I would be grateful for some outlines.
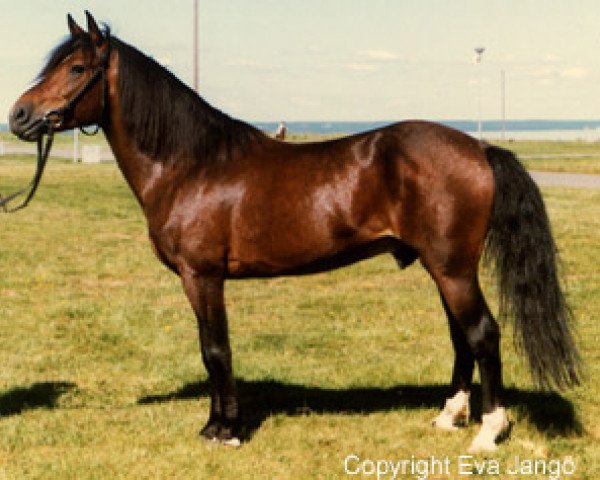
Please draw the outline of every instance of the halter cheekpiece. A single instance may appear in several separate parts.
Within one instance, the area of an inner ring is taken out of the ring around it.
[[[109,64],[111,49],[110,39],[108,35],[106,39],[108,45],[106,53],[102,56],[101,63],[92,76],[73,98],[63,107],[47,112],[40,123],[40,127],[46,126],[47,139],[44,146],[43,133],[37,138],[37,162],[36,171],[33,178],[28,186],[5,197],[0,196],[0,207],[6,212],[14,212],[25,207],[33,197],[38,187],[51,149],[54,137],[54,131],[62,126],[67,116],[72,114],[77,105],[91,88],[100,80],[102,81],[102,91],[100,115],[94,130],[88,131],[82,126],[78,129],[84,134],[89,136],[97,134],[104,119],[105,113],[107,90],[107,81],[106,74]],[[14,207],[9,207],[9,203],[14,199],[28,192],[27,196],[20,204]]]

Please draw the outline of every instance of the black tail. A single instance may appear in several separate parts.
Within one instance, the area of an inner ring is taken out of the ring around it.
[[[557,259],[556,248],[541,193],[531,177],[513,153],[495,146],[487,146],[485,152],[495,177],[495,195],[486,248],[486,258],[494,261],[499,284],[500,316],[509,316],[514,319],[515,343],[524,350],[528,359],[534,382],[543,388],[550,387],[553,383],[559,388],[579,384],[580,359],[570,329],[572,314],[565,301],[557,272]]]

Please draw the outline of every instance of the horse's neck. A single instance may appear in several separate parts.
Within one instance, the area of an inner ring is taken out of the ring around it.
[[[198,100],[197,108],[206,108],[207,112],[201,112],[198,119],[192,118],[186,121],[179,118],[179,123],[185,123],[189,134],[200,140],[198,148],[183,148],[176,153],[167,148],[165,153],[150,153],[151,149],[141,146],[137,137],[126,129],[126,119],[129,112],[125,111],[117,80],[118,74],[115,66],[108,75],[112,80],[109,84],[109,120],[104,127],[104,131],[120,168],[139,202],[146,213],[154,208],[159,201],[163,205],[175,196],[174,188],[182,182],[193,171],[198,171],[201,159],[203,164],[209,165],[213,158],[222,154],[231,155],[233,151],[240,150],[232,139],[239,134],[240,144],[245,144],[260,137],[254,129],[240,122],[236,122],[217,111],[213,111],[208,105]],[[198,127],[198,132],[189,130],[189,125],[194,125],[194,121],[211,123],[215,118],[220,121],[219,125],[205,128]],[[225,136],[219,137],[221,127],[231,127]],[[203,148],[209,135],[213,135],[215,142]],[[178,148],[181,142],[176,137],[175,143]],[[113,65],[117,65],[118,61],[114,60]],[[189,156],[194,156],[191,162]],[[177,155],[183,157],[178,159]],[[176,124],[173,128],[178,128]]]
[[[171,179],[176,175],[172,168],[166,168],[165,164],[173,162],[166,162],[159,158],[153,158],[139,149],[133,137],[128,135],[123,123],[121,115],[116,113],[119,108],[114,108],[112,112],[110,125],[104,129],[107,140],[110,145],[118,165],[133,192],[145,213],[154,207],[157,200],[157,194],[165,180],[166,175],[169,174]]]
[[[115,48],[113,56],[112,66],[109,72],[108,102],[109,110],[109,121],[102,127],[120,169],[138,201],[146,213],[153,207],[154,200],[152,193],[163,180],[166,161],[161,158],[156,158],[142,151],[137,144],[134,135],[129,134],[125,126],[124,117],[127,113],[123,109],[118,83],[119,50]]]

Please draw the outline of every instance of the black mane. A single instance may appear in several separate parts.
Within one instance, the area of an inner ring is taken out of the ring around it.
[[[134,137],[140,150],[150,155],[165,158],[172,156],[183,157],[193,162],[207,163],[229,159],[233,147],[244,147],[249,141],[263,135],[259,130],[241,121],[232,118],[208,104],[195,92],[162,66],[136,49],[113,37],[112,46],[119,52],[119,89],[125,126],[129,134]]]
[[[265,136],[261,131],[248,124],[230,117],[210,105],[174,75],[155,61],[133,47],[110,35],[110,27],[104,26],[104,36],[110,39],[111,47],[118,51],[119,61],[118,85],[123,113],[124,123],[127,133],[133,137],[140,151],[161,160],[177,158],[203,164],[228,160],[235,147],[244,148],[251,140]],[[84,34],[74,37],[70,35],[51,52],[46,64],[38,75],[37,80],[43,79],[67,57],[79,48],[91,52],[93,47],[90,36]]]

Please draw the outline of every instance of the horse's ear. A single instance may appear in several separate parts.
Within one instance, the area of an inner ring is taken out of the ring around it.
[[[83,29],[77,24],[71,15],[72,14],[68,14],[67,16],[67,20],[68,26],[72,36],[75,37],[85,33]]]
[[[91,14],[86,9],[85,13],[87,18],[87,22],[88,32],[91,37],[93,44],[97,46],[97,47],[101,46],[105,39],[96,22]]]

